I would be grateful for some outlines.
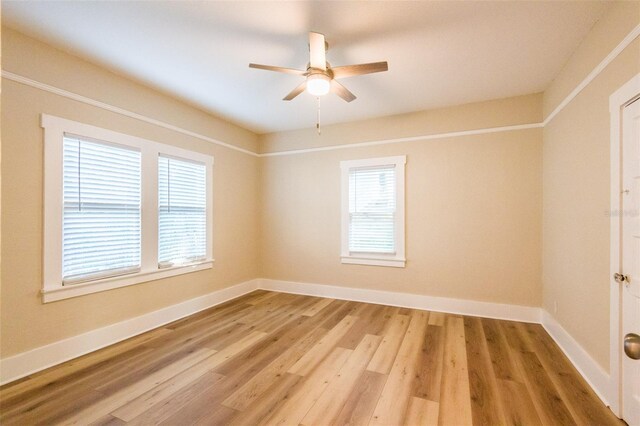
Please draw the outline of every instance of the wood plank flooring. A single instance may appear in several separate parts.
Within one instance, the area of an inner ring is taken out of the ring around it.
[[[619,425],[623,424],[604,406],[540,325],[521,323],[263,291],[258,291],[28,377],[0,388],[0,423],[4,425],[69,424],[90,425],[209,425],[401,425],[552,425]]]

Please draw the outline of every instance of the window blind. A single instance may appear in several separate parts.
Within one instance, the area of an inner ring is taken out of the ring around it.
[[[133,149],[66,136],[63,142],[63,280],[65,284],[137,271],[140,267],[141,247],[141,153]]]
[[[396,201],[396,174],[395,165],[363,168],[349,169],[349,252],[370,253],[391,254],[395,253],[395,223]]]
[[[161,155],[159,159],[158,177],[159,195],[159,267],[167,267],[206,259],[206,168],[204,164],[183,160]]]

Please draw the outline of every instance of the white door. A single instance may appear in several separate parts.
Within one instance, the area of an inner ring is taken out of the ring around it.
[[[622,273],[624,277],[622,289],[622,336],[627,338],[627,350],[640,344],[634,336],[640,336],[640,99],[624,108],[622,126],[623,160],[622,183],[623,192],[622,199]],[[623,419],[630,425],[640,425],[640,359],[634,359],[626,354],[623,346],[622,363],[622,409]]]

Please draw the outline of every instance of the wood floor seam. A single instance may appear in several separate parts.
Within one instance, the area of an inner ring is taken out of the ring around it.
[[[167,325],[0,387],[0,425],[70,425],[74,424],[117,425],[342,425],[569,425],[620,425],[624,424],[605,407],[546,331],[539,325],[308,296],[258,290]]]

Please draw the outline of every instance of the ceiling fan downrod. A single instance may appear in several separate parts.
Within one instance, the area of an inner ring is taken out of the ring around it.
[[[321,135],[320,124],[320,97],[317,97],[317,120],[316,127],[318,135]]]

